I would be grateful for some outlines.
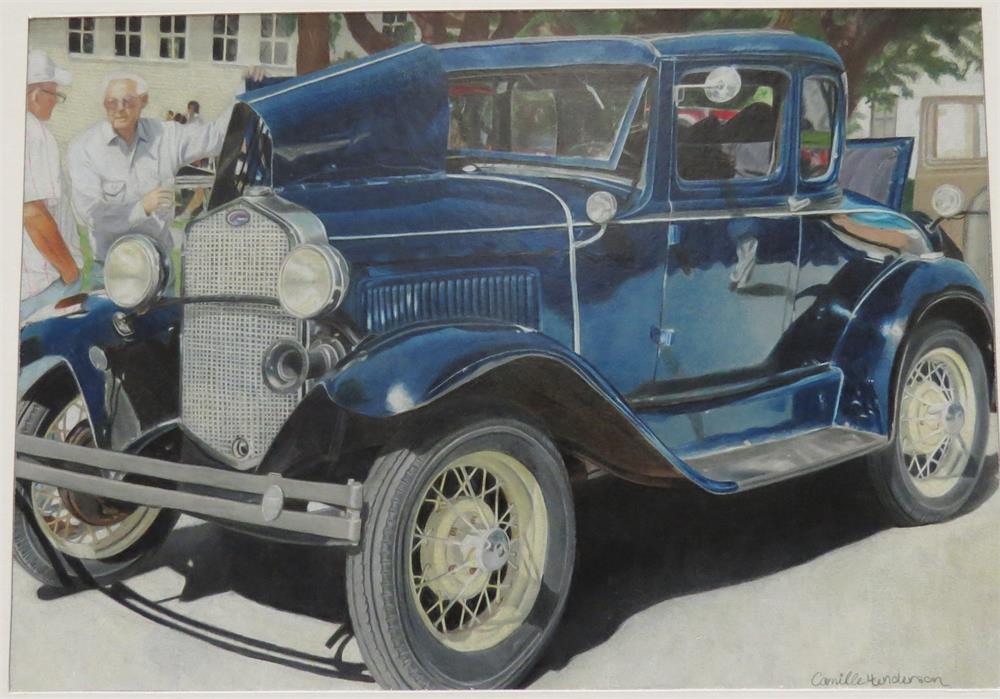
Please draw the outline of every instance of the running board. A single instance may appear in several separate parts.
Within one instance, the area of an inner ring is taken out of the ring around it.
[[[740,491],[780,481],[824,468],[877,450],[889,444],[887,438],[881,435],[839,427],[829,427],[779,440],[718,451],[685,459],[686,463],[703,476],[711,479],[736,482]]]

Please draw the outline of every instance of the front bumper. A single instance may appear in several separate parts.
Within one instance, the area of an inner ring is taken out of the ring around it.
[[[362,484],[351,480],[344,485],[285,478],[277,474],[256,475],[168,461],[69,444],[26,435],[18,435],[15,440],[16,452],[15,475],[19,478],[134,504],[171,509],[209,518],[322,537],[339,543],[354,544],[360,541],[363,500]],[[141,483],[123,480],[130,477],[143,479]],[[290,510],[288,500],[300,503]]]

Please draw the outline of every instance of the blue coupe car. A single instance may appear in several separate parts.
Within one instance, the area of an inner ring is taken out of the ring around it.
[[[899,213],[911,144],[907,139],[847,142],[843,61],[829,46],[788,33],[763,31],[640,37],[537,39],[438,47],[412,45],[255,89],[242,96],[233,114],[207,211],[188,226],[180,270],[149,238],[125,234],[107,253],[105,292],[65,300],[30,319],[21,330],[20,361],[38,380],[20,387],[15,556],[32,575],[52,585],[120,577],[165,538],[180,511],[284,542],[349,546],[345,585],[354,631],[371,674],[391,688],[514,686],[538,658],[565,605],[575,563],[573,480],[604,472],[654,487],[697,487],[721,496],[781,481],[859,457],[867,459],[870,484],[895,524],[937,523],[960,512],[982,476],[994,382],[993,318],[985,288],[927,215]]]

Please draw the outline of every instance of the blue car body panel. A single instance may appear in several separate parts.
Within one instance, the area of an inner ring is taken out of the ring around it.
[[[551,362],[628,425],[630,436],[658,453],[662,473],[676,471],[710,492],[733,492],[745,484],[726,473],[725,454],[836,427],[869,437],[872,449],[889,436],[893,370],[910,325],[928,305],[945,298],[964,298],[991,323],[985,291],[963,263],[922,254],[928,237],[921,226],[897,212],[906,165],[905,143],[878,142],[894,156],[883,202],[843,190],[846,109],[839,56],[824,44],[781,32],[711,32],[697,35],[524,40],[443,47],[410,46],[253,90],[240,98],[263,120],[270,150],[250,153],[268,175],[271,194],[312,215],[349,264],[351,283],[332,320],[360,339],[338,368],[316,379],[311,395],[324,395],[342,414],[386,421],[446,400],[474,381],[526,361]],[[479,72],[576,66],[635,66],[645,74],[649,112],[645,167],[633,178],[555,158],[543,168],[519,160],[462,169],[448,162],[448,79]],[[776,167],[767,177],[727,181],[682,181],[673,162],[678,123],[672,95],[683,74],[718,65],[722,56],[726,65],[778,70],[788,78]],[[55,319],[24,328],[21,343],[41,349],[30,356],[63,356],[83,390],[99,433],[107,430],[105,375],[86,358],[91,346],[115,348],[125,343],[110,326],[111,303],[95,300],[82,317]],[[801,180],[799,126],[802,82],[810,76],[825,76],[839,88],[829,172],[816,180]],[[177,311],[165,308],[134,315],[138,341],[165,342],[178,323]],[[613,193],[620,210],[605,227],[587,218],[587,198],[599,190]],[[796,475],[796,465],[771,480]],[[629,464],[614,464],[627,477]]]

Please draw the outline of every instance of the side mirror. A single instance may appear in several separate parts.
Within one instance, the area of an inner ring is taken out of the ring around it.
[[[675,100],[680,98],[685,89],[702,89],[709,100],[715,103],[725,103],[734,98],[740,91],[742,87],[742,80],[737,68],[730,66],[720,66],[711,70],[707,76],[704,83],[698,84],[683,84],[675,86]]]

